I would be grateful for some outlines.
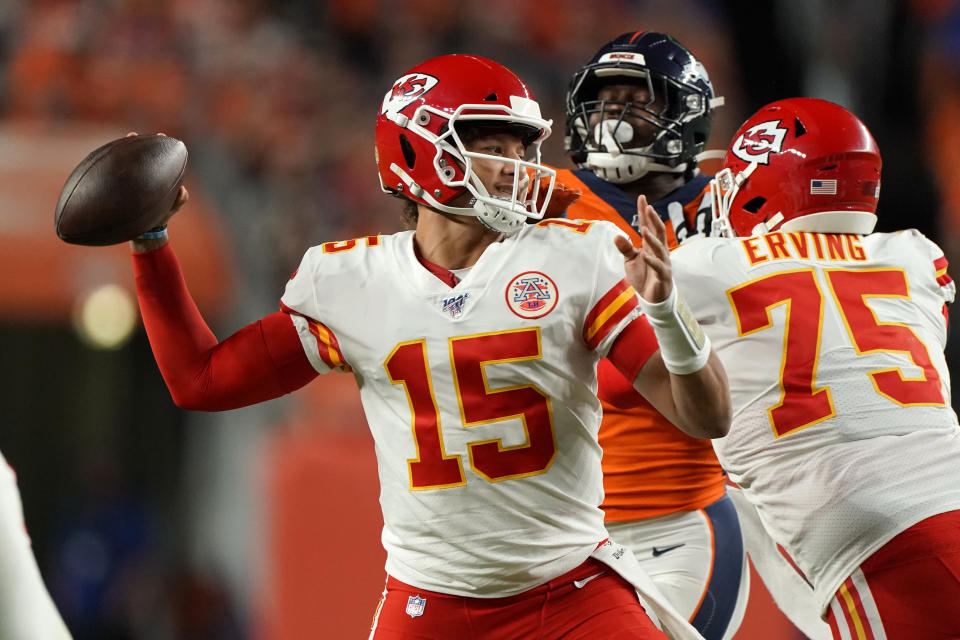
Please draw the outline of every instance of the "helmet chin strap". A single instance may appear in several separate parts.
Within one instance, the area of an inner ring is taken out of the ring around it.
[[[524,227],[529,218],[539,219],[542,215],[531,214],[523,201],[517,199],[518,192],[522,192],[528,185],[528,180],[521,171],[520,166],[515,170],[514,192],[510,198],[490,194],[480,178],[475,174],[471,173],[468,178],[467,190],[472,196],[469,202],[472,212],[468,208],[464,215],[475,215],[483,225],[494,231],[508,235],[512,235]]]
[[[769,232],[775,229],[784,219],[783,213],[778,212],[772,216],[766,221],[755,225],[751,231],[751,236],[761,235]]]
[[[726,155],[726,150],[706,150],[694,156],[694,162],[699,163],[703,161],[712,159],[723,160]]]
[[[742,185],[757,168],[758,164],[755,160],[749,164],[744,170],[734,175],[731,168],[727,168],[719,171],[710,182],[709,186],[713,202],[711,228],[711,237],[724,237],[733,238],[737,236],[729,220],[730,210],[733,200]],[[772,224],[778,224],[779,220]]]
[[[487,196],[483,198],[474,197],[469,200],[474,213],[466,215],[475,215],[483,225],[492,230],[509,236],[519,231],[525,225],[527,218],[526,208],[522,205],[497,196]]]
[[[687,163],[682,163],[675,167],[672,167],[651,161],[649,157],[634,155],[619,155],[619,157],[612,157],[610,153],[587,153],[587,158],[584,166],[593,171],[596,176],[608,182],[616,184],[626,184],[642,178],[651,171],[665,173],[683,173],[687,167]]]

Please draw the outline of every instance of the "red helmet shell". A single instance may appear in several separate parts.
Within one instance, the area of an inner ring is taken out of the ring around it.
[[[736,236],[750,236],[759,223],[766,223],[768,232],[776,229],[844,233],[869,233],[874,223],[879,191],[882,160],[876,143],[866,126],[851,112],[832,102],[810,98],[794,98],[774,102],[758,110],[737,131],[724,159],[723,169],[730,169],[735,177],[755,161],[758,165],[739,188],[730,205],[728,222]]]
[[[396,166],[406,173],[436,201],[446,203],[466,190],[464,186],[450,186],[444,182],[463,180],[462,160],[435,139],[448,131],[450,119],[459,109],[459,114],[490,114],[493,119],[508,119],[516,115],[526,115],[524,109],[534,105],[539,118],[539,108],[526,84],[510,70],[493,60],[471,55],[444,55],[425,61],[400,76],[385,95],[377,118],[375,138],[377,164],[382,187],[386,192],[405,196],[420,204],[430,205],[413,189],[408,189],[392,167]],[[537,143],[550,132],[542,129],[535,136]],[[427,138],[416,130],[425,130]]]

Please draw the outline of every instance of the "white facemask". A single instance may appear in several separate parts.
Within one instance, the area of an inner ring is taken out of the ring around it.
[[[461,105],[451,114],[427,105],[418,108],[412,120],[397,115],[394,120],[401,126],[432,142],[437,149],[432,163],[445,186],[464,187],[472,197],[467,207],[455,207],[438,202],[432,194],[418,185],[404,169],[395,164],[390,167],[412,194],[423,199],[431,208],[451,214],[476,216],[489,228],[508,235],[514,234],[524,227],[528,220],[541,220],[547,209],[556,179],[557,170],[541,163],[540,144],[549,135],[552,121],[542,119],[537,102],[518,96],[511,96],[511,109],[500,105],[468,104]],[[456,130],[456,123],[466,121],[501,122],[512,124],[525,124],[543,131],[541,137],[529,146],[529,159],[510,159],[467,150]],[[472,170],[473,159],[483,159],[514,164],[514,180],[512,196],[507,198],[490,194]],[[438,136],[419,123],[425,123],[436,116],[447,121],[446,131]],[[463,163],[463,176],[457,179],[454,169],[440,161],[446,152]]]

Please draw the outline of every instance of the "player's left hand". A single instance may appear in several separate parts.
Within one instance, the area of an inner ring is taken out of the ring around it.
[[[169,212],[166,217],[159,221],[157,225],[166,225],[174,214],[181,209],[183,205],[189,200],[189,194],[185,186],[181,184],[178,190],[177,198],[175,200]],[[137,136],[138,132],[128,132],[125,137],[130,137]],[[158,132],[156,135],[161,136],[165,136],[166,134],[162,132]]]
[[[631,242],[624,236],[616,236],[615,241],[616,247],[624,257],[627,280],[645,301],[652,303],[662,302],[670,295],[673,284],[669,251],[667,247],[666,230],[665,226],[653,207],[649,205],[645,196],[641,195],[638,199],[638,215],[643,243],[639,249],[634,248]]]

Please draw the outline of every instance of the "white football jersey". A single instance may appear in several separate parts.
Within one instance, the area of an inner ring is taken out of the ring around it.
[[[607,223],[564,220],[546,220],[490,246],[453,289],[429,272],[414,255],[413,231],[311,247],[288,285],[281,304],[292,314],[306,352],[317,371],[350,370],[356,378],[378,460],[388,573],[403,582],[433,591],[475,597],[496,597],[516,594],[558,576],[583,562],[604,537],[600,448],[596,439],[602,413],[596,393],[596,366],[622,329],[640,314],[637,293],[625,282],[623,259],[614,246],[615,226]],[[651,352],[657,348],[651,332],[650,343],[639,346]]]
[[[862,236],[779,232],[753,238],[693,240],[672,252],[674,276],[724,364],[730,383],[735,418],[728,437],[713,441],[721,463],[757,509],[769,533],[787,551],[812,584],[823,608],[844,579],[872,553],[900,532],[927,517],[960,508],[960,429],[950,403],[950,380],[943,352],[946,341],[945,304],[953,300],[954,290],[942,251],[916,230]]]

